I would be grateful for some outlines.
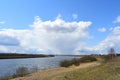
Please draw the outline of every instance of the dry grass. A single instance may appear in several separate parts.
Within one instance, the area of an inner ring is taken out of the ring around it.
[[[30,74],[24,77],[21,77],[13,79],[11,80],[48,80],[52,79],[56,77],[59,77],[59,75],[63,75],[68,72],[69,73],[70,72],[74,72],[72,71],[86,68],[96,66],[101,64],[97,62],[92,62],[90,63],[84,63],[77,67],[76,66],[72,66],[68,68],[63,68],[65,67],[51,69],[45,70]]]
[[[101,66],[99,62],[84,63],[79,66],[75,67],[77,66],[72,66],[68,68],[62,68],[64,67],[51,69],[41,71],[34,73],[31,74],[24,77],[20,77],[12,80],[120,80],[120,57],[118,57],[112,60],[107,62],[108,63],[102,63]]]
[[[83,69],[75,70],[71,72],[68,72],[63,75],[59,76],[61,77],[55,77],[48,80],[120,80],[120,64],[119,60],[120,62],[120,57],[119,57],[115,58],[115,59],[103,64],[99,65],[100,66],[96,66],[89,68],[91,67]]]

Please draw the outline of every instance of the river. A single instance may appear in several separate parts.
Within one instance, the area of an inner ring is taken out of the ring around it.
[[[76,57],[70,56],[54,56],[56,57],[52,57],[38,58],[33,58],[19,59],[0,59],[0,78],[12,75],[18,67],[23,67],[23,66],[28,68],[30,70],[33,66],[37,66],[39,70],[47,69],[52,68],[59,67],[60,62],[64,60],[70,60]]]

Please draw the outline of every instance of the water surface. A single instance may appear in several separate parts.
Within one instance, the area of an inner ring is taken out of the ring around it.
[[[40,69],[43,70],[41,69],[46,69],[50,68],[59,67],[60,61],[67,60],[65,59],[69,60],[74,58],[76,57],[70,56],[54,56],[56,57],[52,57],[38,58],[33,58],[19,59],[0,59],[0,77],[8,76],[13,74],[17,68],[22,66],[26,67],[30,70],[33,66],[37,66],[39,70]]]

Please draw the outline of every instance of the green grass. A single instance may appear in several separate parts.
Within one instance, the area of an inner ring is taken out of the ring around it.
[[[120,64],[119,60],[120,62],[120,57],[115,58],[117,59],[111,60],[98,66],[93,67],[85,69],[79,69],[74,71],[68,72],[55,76],[48,80],[120,80]]]

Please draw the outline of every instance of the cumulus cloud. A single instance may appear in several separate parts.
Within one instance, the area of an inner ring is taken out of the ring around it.
[[[98,28],[98,31],[101,32],[106,32],[106,28],[102,27],[103,28]]]
[[[109,35],[102,41],[97,45],[92,48],[94,52],[95,51],[98,51],[100,53],[107,53],[110,48],[112,47],[116,49],[116,52],[120,52],[119,47],[120,49],[120,44],[119,46],[120,40],[120,26],[116,26],[118,27],[114,27]]]
[[[120,23],[120,17],[119,15],[116,19],[116,20],[113,21],[113,23]]]
[[[7,47],[8,51],[11,49],[14,49],[16,52],[21,50],[22,48],[22,51],[27,52],[45,53],[50,54],[48,53],[61,54],[70,54],[74,53],[75,49],[79,47],[84,41],[85,39],[89,39],[89,35],[88,30],[89,26],[93,23],[89,21],[81,21],[77,22],[77,21],[68,22],[62,19],[61,20],[61,15],[58,15],[55,20],[51,21],[51,20],[46,21],[42,21],[39,16],[36,16],[34,21],[33,24],[31,24],[32,29],[23,30],[7,29],[2,29],[0,32],[0,36],[2,35],[6,35],[10,37],[12,41],[13,38],[14,43],[16,40],[16,43],[13,44],[16,45],[18,44],[17,40],[19,41],[19,45],[16,47]]]
[[[76,48],[76,52],[80,54],[80,53],[87,54],[97,54],[95,53],[99,54],[97,53],[102,54],[107,54],[109,49],[112,48],[114,48],[117,53],[120,53],[120,44],[119,46],[120,40],[120,26],[117,26],[113,28],[112,29],[110,33],[106,38],[96,45],[92,47],[89,47],[85,45],[84,46],[77,49]]]
[[[120,45],[118,45],[120,42],[120,26],[115,27],[110,29],[111,32],[106,38],[96,45],[92,47],[89,47],[85,44],[87,44],[85,41],[90,38],[89,31],[88,33],[89,26],[93,23],[89,21],[73,21],[69,22],[62,19],[61,20],[61,15],[58,15],[55,20],[51,21],[53,20],[44,21],[38,16],[36,16],[34,22],[31,24],[29,29],[22,30],[10,29],[1,29],[0,32],[0,52],[15,52],[30,53],[34,53],[53,54],[86,54],[97,53],[104,54],[102,53],[107,53],[108,49],[112,47],[119,52],[120,52],[119,48],[120,46]],[[107,30],[104,28],[105,27],[97,29],[101,32],[105,32]]]
[[[87,30],[88,28],[91,24],[91,22],[90,21],[86,22],[82,21],[78,22],[75,21],[71,22],[67,22],[63,20],[62,19],[57,17],[56,20],[52,21],[43,21],[39,19],[41,18],[37,17],[36,17],[35,21],[32,26],[35,31],[35,34],[41,36],[43,40],[44,46],[45,44],[47,48],[48,46],[48,50],[49,49],[56,52],[63,53],[71,53],[72,51],[72,54],[74,50],[78,45],[82,39],[85,39],[89,37],[88,34]],[[41,32],[41,35],[40,34]]]

